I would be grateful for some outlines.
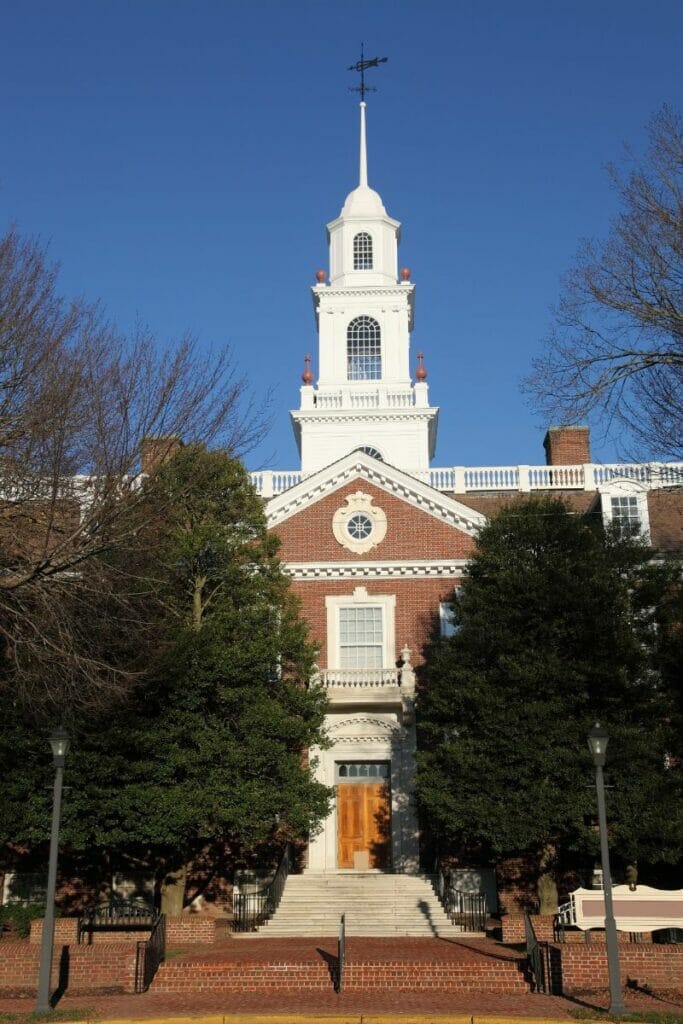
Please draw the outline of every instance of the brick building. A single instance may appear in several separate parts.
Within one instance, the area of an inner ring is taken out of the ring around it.
[[[315,384],[310,356],[306,356],[298,409],[290,413],[302,464],[293,471],[260,471],[252,476],[266,502],[269,525],[282,539],[281,555],[319,648],[319,681],[331,699],[327,725],[333,746],[317,752],[319,778],[336,787],[336,807],[309,845],[308,870],[315,873],[382,868],[407,873],[418,871],[418,830],[414,807],[414,670],[431,635],[449,630],[448,602],[475,547],[478,530],[501,504],[535,491],[560,496],[579,512],[638,528],[657,548],[683,549],[682,464],[592,464],[587,427],[553,426],[545,435],[545,465],[532,466],[432,468],[439,410],[432,406],[421,352],[409,359],[415,292],[408,269],[398,270],[399,223],[388,215],[378,193],[368,187],[364,106],[361,102],[360,183],[347,197],[339,216],[328,225],[329,272],[319,271],[312,292],[318,340],[318,378]]]

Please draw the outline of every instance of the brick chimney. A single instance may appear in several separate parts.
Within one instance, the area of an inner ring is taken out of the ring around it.
[[[544,440],[544,445],[547,465],[567,465],[591,463],[589,427],[585,426],[554,426],[549,428]]]
[[[148,475],[154,472],[158,467],[171,459],[183,445],[182,440],[176,435],[162,435],[160,436],[147,436],[142,439],[141,448],[141,467],[142,473]]]

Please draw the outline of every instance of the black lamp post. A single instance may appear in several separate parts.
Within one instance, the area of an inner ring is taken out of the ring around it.
[[[623,1015],[627,1012],[622,998],[617,930],[613,910],[611,873],[610,868],[603,769],[606,759],[606,750],[608,742],[608,732],[597,722],[588,735],[588,744],[596,769],[596,783],[602,871],[605,914],[605,927],[610,993],[610,1014],[615,1015]]]
[[[53,797],[53,803],[45,913],[42,933],[36,1011],[40,1013],[47,1013],[52,1009],[50,1001],[51,973],[54,939],[55,899],[59,836],[64,765],[70,742],[69,734],[60,726],[52,732],[49,740],[52,751],[55,770]]]

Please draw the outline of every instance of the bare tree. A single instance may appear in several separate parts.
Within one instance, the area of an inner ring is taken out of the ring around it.
[[[546,415],[564,422],[575,422],[596,413],[608,426],[625,432],[633,454],[679,459],[683,458],[683,121],[666,105],[650,120],[648,155],[639,165],[627,149],[632,168],[626,174],[610,164],[608,172],[622,203],[606,241],[585,241],[564,281],[563,292],[555,316],[555,326],[525,385]]]
[[[38,705],[55,704],[87,707],[107,700],[128,682],[131,660],[116,657],[124,633],[130,637],[145,587],[124,555],[137,538],[146,509],[141,455],[146,438],[155,438],[157,457],[178,440],[212,442],[239,456],[261,437],[265,419],[246,394],[244,381],[235,374],[229,351],[205,352],[187,335],[175,346],[161,347],[149,331],[139,328],[131,339],[121,336],[95,305],[66,301],[57,293],[56,274],[40,244],[11,231],[0,239],[0,637],[5,656],[0,665],[0,682]]]

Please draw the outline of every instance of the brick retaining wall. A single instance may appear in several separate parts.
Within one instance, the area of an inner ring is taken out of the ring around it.
[[[68,989],[71,994],[105,992],[134,993],[136,948],[129,943],[115,945],[111,943],[104,946],[88,946],[66,945],[56,943],[52,969],[52,983],[54,987],[60,984],[60,973],[68,977]],[[29,995],[36,993],[40,951],[39,946],[34,943],[3,941],[1,945],[0,968],[0,991],[4,994]]]
[[[54,923],[54,942],[55,946],[70,945],[76,945],[78,937],[77,933],[78,927],[78,918],[57,918]],[[40,945],[42,939],[43,919],[36,919],[31,922],[29,941],[33,945]]]
[[[649,987],[655,990],[670,990],[683,992],[683,947],[675,945],[632,944],[620,946],[619,953],[622,984],[640,987]],[[553,944],[551,948],[551,961],[556,980],[561,973],[562,992],[566,994],[577,993],[606,988],[608,984],[607,953],[605,944],[588,946]]]
[[[501,920],[502,928],[502,941],[506,944],[520,944],[525,942],[525,917],[523,913],[510,913],[502,916]],[[537,939],[541,941],[554,941],[553,924],[553,915],[530,915]]]
[[[198,944],[210,944],[215,942],[217,928],[225,927],[224,923],[211,916],[198,914],[167,917],[166,926],[166,943],[168,947]],[[92,933],[92,943],[89,936],[85,937],[84,945],[117,944],[133,944],[150,937],[150,928],[142,928],[131,932],[111,931],[96,931]],[[58,918],[55,922],[55,945],[76,945],[78,940],[78,918]],[[40,945],[42,935],[43,919],[31,921],[30,944]]]
[[[217,928],[225,928],[224,923],[211,916],[197,914],[168,917],[166,923],[166,942],[168,947],[196,944],[210,944],[216,941]]]
[[[502,941],[507,944],[514,945],[525,943],[524,913],[510,913],[502,917]],[[531,915],[531,920],[538,941],[554,942],[553,915]],[[565,930],[564,945],[586,944],[585,933],[579,930],[575,931]],[[605,943],[605,935],[603,930],[591,930],[590,942],[596,944]],[[619,944],[632,944],[629,932],[617,932]],[[638,943],[650,944],[652,940],[652,932],[642,932]]]

